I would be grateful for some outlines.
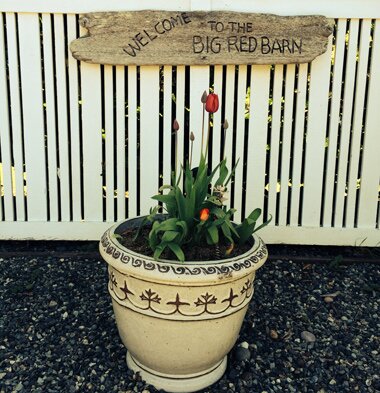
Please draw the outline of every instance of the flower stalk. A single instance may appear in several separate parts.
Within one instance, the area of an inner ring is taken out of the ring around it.
[[[178,131],[180,127],[178,122],[177,119],[174,119],[173,124],[173,129],[175,141],[174,142],[175,147],[174,145],[175,151],[174,151],[175,169],[174,167],[175,173],[175,178],[177,175],[177,166],[178,156],[177,158],[178,150]]]
[[[205,114],[205,110],[208,94],[207,96],[207,91],[205,90],[202,95],[201,100],[201,101],[203,105],[202,125],[201,142],[201,154],[203,155],[204,134],[204,130]]]
[[[223,145],[222,158],[224,161],[225,157],[225,153],[226,137],[226,132],[229,126],[227,119],[226,118],[223,124]]]
[[[193,147],[193,143],[195,139],[194,133],[192,131],[190,134],[189,140],[190,138],[190,162],[189,160],[190,164],[190,168],[192,167],[192,163]]]

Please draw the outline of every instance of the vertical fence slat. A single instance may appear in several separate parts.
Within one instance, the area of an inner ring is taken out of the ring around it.
[[[24,182],[23,143],[21,119],[21,100],[19,87],[20,83],[18,69],[19,71],[17,42],[16,21],[16,15],[12,13],[6,13],[6,31],[8,47],[9,88],[10,92],[11,125],[12,129],[12,148],[14,164],[14,175],[12,180],[13,186],[12,185],[16,198],[16,211],[17,221],[25,221],[25,215]]]
[[[49,14],[42,14],[43,49],[44,65],[44,76],[45,86],[44,84],[45,96],[46,127],[47,147],[48,177],[49,207],[50,221],[58,221],[58,176],[57,153],[56,126],[56,96],[54,86],[55,77],[54,70],[52,32],[51,15]]]
[[[350,149],[348,178],[347,195],[346,222],[346,227],[354,227],[356,207],[357,189],[360,153],[360,147],[362,132],[364,103],[365,99],[367,78],[367,74],[369,50],[371,25],[371,20],[364,20],[361,26],[360,49],[357,70],[355,93],[355,99]]]
[[[335,216],[334,223],[335,227],[343,227],[344,210],[346,198],[346,186],[347,166],[351,132],[351,126],[352,110],[355,86],[353,82],[355,82],[356,64],[359,24],[359,20],[355,19],[351,19],[350,26],[347,57],[346,60],[346,70],[344,86],[344,103],[342,119],[340,144],[339,149],[339,155],[337,172],[338,176],[337,177],[336,196],[334,212]]]
[[[335,40],[335,53],[333,71],[333,78],[329,126],[329,136],[327,154],[327,165],[326,169],[325,182],[323,216],[323,227],[331,227],[332,223],[334,190],[335,181],[336,159],[338,152],[338,148],[337,144],[338,140],[338,132],[341,119],[340,113],[341,105],[342,77],[345,57],[344,55],[346,43],[345,41],[346,35],[346,19],[338,19],[337,32]]]
[[[373,37],[371,65],[371,76],[369,82],[366,117],[365,122],[365,132],[363,148],[360,191],[358,213],[358,227],[367,228],[376,228],[377,217],[380,169],[380,156],[379,152],[380,138],[379,130],[380,118],[379,101],[380,103],[380,73],[378,72],[380,61],[380,20],[376,21]]]
[[[289,63],[286,67],[286,77],[284,111],[284,117],[281,152],[280,192],[279,207],[278,206],[279,214],[279,225],[287,225],[287,216],[289,207],[288,200],[289,183],[290,177],[289,171],[290,167],[290,160],[292,136],[293,116],[294,95],[295,65]]]
[[[178,158],[180,162],[184,162],[184,145],[185,113],[185,95],[186,73],[185,66],[177,66],[176,81],[176,118],[180,125],[181,129],[178,134],[178,148],[177,152]],[[197,129],[189,129],[194,132],[196,138],[200,139],[200,135],[197,135]],[[172,124],[167,132],[172,131]],[[193,157],[194,159],[194,152]]]
[[[290,207],[290,225],[297,226],[299,222],[300,194],[301,190],[301,179],[303,151],[303,145],[305,132],[304,128],[305,124],[306,97],[307,95],[308,64],[300,64],[298,70],[297,93],[297,97],[295,119],[295,126],[293,146],[292,175],[292,185]]]
[[[102,158],[102,128],[101,83],[101,69],[99,65],[88,64],[83,62],[81,64],[81,81],[82,103],[82,122],[83,178],[84,219],[87,221],[103,221],[102,177],[103,173]]]
[[[328,103],[331,57],[332,42],[330,37],[327,51],[312,62],[311,66],[307,132],[306,141],[306,150],[305,154],[306,158],[305,167],[304,194],[302,210],[302,224],[306,226],[319,226],[321,213],[322,190],[326,129],[327,121]]]
[[[65,45],[65,39],[63,15],[55,14],[54,16],[55,42],[54,40],[55,53],[57,96],[58,132],[59,150],[59,172],[61,219],[63,221],[70,221],[70,216],[71,194],[70,195],[69,156],[68,119],[67,114],[68,112],[67,97],[66,64]]]
[[[274,217],[276,217],[276,210],[278,186],[279,151],[280,143],[281,116],[282,96],[283,74],[284,65],[276,65],[274,73],[273,98],[272,111],[270,145],[270,155],[269,178],[268,201],[268,213]],[[275,219],[273,219],[270,225],[275,225]]]
[[[248,139],[247,176],[246,205],[246,211],[248,214],[255,208],[261,208],[263,211],[264,203],[265,162],[266,160],[267,136],[268,120],[268,107],[270,80],[270,66],[262,65],[254,65],[251,70],[251,85],[250,108],[249,133]],[[262,217],[259,219],[262,221]]]
[[[235,220],[241,222],[243,190],[244,150],[245,128],[245,115],[246,99],[247,91],[246,93],[247,77],[247,65],[240,65],[238,69],[237,101],[236,126],[236,135],[235,152],[236,162],[239,158],[239,163],[235,170],[234,181],[234,206],[237,210],[237,215]]]
[[[233,159],[233,134],[236,128],[235,123],[234,109],[235,85],[235,65],[227,65],[226,68],[225,93],[225,117],[229,124],[229,128],[226,134],[225,149],[225,156],[227,160],[227,167],[231,170],[233,166],[232,157]],[[227,207],[231,207],[231,198],[225,202]],[[231,191],[233,191],[234,185],[233,183],[230,183]]]
[[[42,87],[42,81],[40,37],[40,26],[39,15],[33,14],[19,14],[18,19],[20,54],[20,66],[22,93],[23,123],[25,156],[27,191],[28,221],[47,221],[47,197],[45,143]]]
[[[212,148],[212,168],[219,164],[220,160],[221,142],[222,144],[221,133],[221,127],[225,120],[221,118],[222,112],[220,108],[214,115],[213,137]],[[219,102],[222,103],[223,99],[223,66],[214,66],[214,91],[219,97]],[[231,132],[231,130],[228,131]]]
[[[13,202],[12,175],[11,148],[9,108],[7,86],[6,61],[5,54],[5,40],[2,21],[2,14],[0,13],[1,22],[0,23],[0,105],[0,135],[1,163],[0,175],[3,189],[4,209],[2,209],[1,198],[1,189],[0,192],[0,220],[14,221]]]
[[[128,158],[127,162],[128,170],[128,217],[132,217],[137,215],[137,202],[138,197],[137,192],[137,168],[138,164],[137,155],[137,66],[129,66],[128,69],[128,143]]]
[[[104,162],[106,180],[105,185],[106,211],[106,220],[111,222],[114,221],[114,168],[115,170],[114,161],[114,132],[113,109],[114,104],[113,89],[113,66],[104,66],[104,88],[103,95],[104,93],[105,123],[105,164]]]
[[[157,193],[159,184],[158,180],[159,150],[159,86],[160,70],[158,66],[144,66],[140,68],[140,154],[140,214],[148,214],[150,207],[154,205],[151,196]]]
[[[193,145],[193,156],[194,162],[197,162],[201,152],[201,138],[202,116],[203,110],[201,100],[202,95],[205,90],[209,94],[209,66],[191,66],[190,69],[190,126],[189,130],[194,132],[196,138]],[[204,143],[203,150],[205,150],[208,130],[208,114],[206,111],[204,126]]]
[[[163,177],[163,184],[171,184],[171,144],[172,122],[172,66],[165,66],[163,71],[164,83],[163,90],[164,88],[164,104],[163,117],[164,115],[163,124],[163,171],[162,175]],[[183,130],[184,126],[183,123],[179,126],[181,127],[179,132],[177,135],[178,139],[181,140],[180,134],[183,134]]]
[[[125,220],[126,214],[126,158],[125,160],[126,151],[125,147],[126,143],[125,132],[126,117],[125,105],[126,107],[125,94],[125,66],[116,66],[116,141],[116,167],[114,170],[116,171],[117,191],[117,221]]]
[[[70,126],[70,136],[71,144],[70,148],[71,162],[71,174],[72,216],[74,221],[80,221],[82,217],[82,212],[81,201],[82,197],[81,180],[81,134],[79,116],[80,97],[78,88],[79,86],[78,61],[71,55],[68,47],[68,72],[69,94]],[[67,45],[69,46],[72,41],[77,38],[77,21],[75,15],[69,14],[71,15],[67,15]]]

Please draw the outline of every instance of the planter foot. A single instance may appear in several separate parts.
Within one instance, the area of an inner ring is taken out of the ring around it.
[[[145,366],[139,362],[127,351],[127,362],[128,368],[132,369],[135,372],[139,372],[143,380],[159,389],[162,389],[168,392],[182,393],[189,392],[195,392],[209,386],[221,378],[226,370],[227,360],[227,356],[224,357],[221,362],[206,370],[195,374],[183,375],[165,374],[157,372]]]

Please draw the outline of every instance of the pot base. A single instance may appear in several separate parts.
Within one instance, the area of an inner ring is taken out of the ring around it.
[[[160,373],[145,366],[136,360],[128,351],[126,357],[128,368],[135,372],[139,372],[143,380],[152,385],[158,389],[162,389],[168,392],[177,393],[186,393],[195,392],[209,386],[221,378],[226,370],[227,362],[227,356],[224,357],[221,362],[219,362],[212,367],[196,374],[180,375],[168,374]]]

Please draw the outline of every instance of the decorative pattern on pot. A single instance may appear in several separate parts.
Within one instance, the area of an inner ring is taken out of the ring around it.
[[[229,315],[247,306],[254,292],[253,281],[255,276],[254,272],[226,285],[202,286],[185,287],[181,286],[160,284],[147,281],[142,281],[131,276],[124,274],[109,266],[109,291],[114,301],[122,306],[140,313],[162,319],[193,320],[215,319]]]
[[[237,259],[235,263],[231,264],[224,263],[221,261],[217,264],[212,264],[201,266],[186,266],[186,264],[173,263],[169,264],[165,263],[161,263],[153,260],[146,260],[141,256],[135,257],[129,253],[125,253],[122,251],[119,243],[112,239],[113,234],[108,230],[101,238],[101,245],[106,254],[112,256],[112,258],[119,261],[124,264],[129,265],[135,268],[142,268],[147,271],[157,271],[161,273],[173,273],[179,275],[191,275],[191,276],[220,274],[224,275],[250,268],[255,265],[261,262],[261,260],[268,255],[267,246],[265,245],[260,238],[257,252],[255,254],[245,258]]]

